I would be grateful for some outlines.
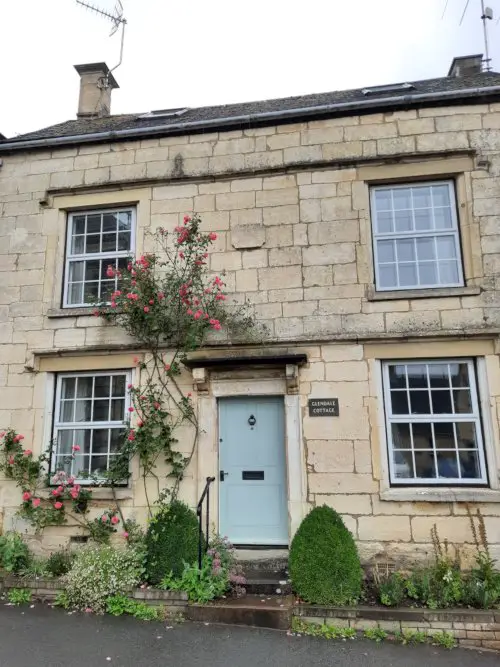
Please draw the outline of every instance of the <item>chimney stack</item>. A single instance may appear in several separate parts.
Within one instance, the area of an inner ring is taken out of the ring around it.
[[[475,55],[456,57],[453,60],[448,73],[448,76],[453,77],[462,77],[477,74],[482,72],[483,54],[477,54]]]
[[[80,118],[101,117],[110,115],[111,99],[111,93],[113,89],[119,87],[108,67],[104,62],[76,65],[75,66],[76,71],[80,74],[80,90],[77,117]]]

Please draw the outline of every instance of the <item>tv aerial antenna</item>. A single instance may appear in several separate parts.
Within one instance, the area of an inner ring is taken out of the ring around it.
[[[483,29],[484,49],[485,57],[483,60],[484,68],[487,72],[491,71],[491,59],[489,55],[489,46],[488,27],[487,23],[489,20],[493,20],[493,11],[491,7],[485,5],[484,0],[480,0],[481,10],[481,18],[483,25]],[[466,0],[463,12],[459,24],[461,26],[468,9],[471,0]]]
[[[123,7],[120,0],[116,0],[113,12],[110,12],[85,0],[76,0],[76,3],[81,6],[110,21],[112,25],[110,37],[114,35],[117,31],[121,29],[121,41],[119,62],[109,71],[109,75],[122,64],[123,57],[125,30],[127,22],[123,15]]]

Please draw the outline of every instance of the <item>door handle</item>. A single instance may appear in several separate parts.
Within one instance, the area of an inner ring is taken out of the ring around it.
[[[222,483],[225,479],[225,477],[230,473],[222,471],[221,469],[219,476],[220,483],[221,481]]]

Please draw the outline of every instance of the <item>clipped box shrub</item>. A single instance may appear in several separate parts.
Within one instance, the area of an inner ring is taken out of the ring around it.
[[[324,505],[313,509],[302,522],[291,544],[289,560],[289,571],[295,593],[305,601],[310,603],[342,605],[355,603],[361,595],[363,574],[358,553],[353,537],[347,529],[338,513],[331,508]]]
[[[146,576],[149,583],[156,585],[160,583],[165,576],[171,574],[175,577],[180,577],[183,573],[185,564],[192,565],[196,562],[198,550],[198,521],[195,512],[182,502],[176,500],[168,505],[162,507],[150,522],[146,536]]]

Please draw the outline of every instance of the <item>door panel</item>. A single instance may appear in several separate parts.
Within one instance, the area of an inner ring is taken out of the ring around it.
[[[219,483],[220,513],[220,532],[236,544],[288,544],[288,526],[285,457],[284,403],[282,397],[243,397],[219,399],[219,462],[221,474]]]

